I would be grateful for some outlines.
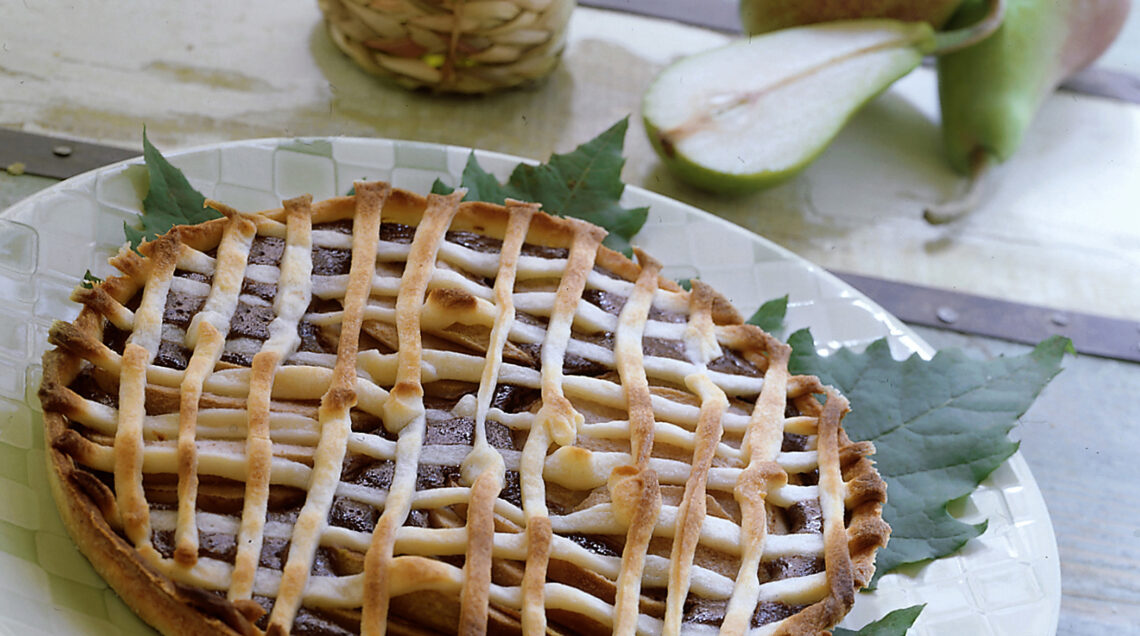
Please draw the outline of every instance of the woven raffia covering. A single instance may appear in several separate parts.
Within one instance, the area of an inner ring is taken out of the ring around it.
[[[530,83],[550,73],[556,65],[564,47],[568,22],[575,4],[574,0],[318,0],[332,41],[363,69],[407,87],[454,93],[481,93]]]
[[[85,307],[76,322],[55,324],[42,387],[53,487],[65,521],[84,553],[139,614],[164,632],[311,633],[818,633],[838,623],[872,573],[874,554],[889,532],[879,513],[886,489],[870,462],[871,444],[850,442],[839,424],[848,404],[815,378],[788,373],[789,347],[742,319],[720,295],[697,281],[689,293],[660,275],[660,264],[638,252],[636,263],[600,245],[605,232],[582,221],[549,217],[532,204],[460,203],[459,195],[422,197],[377,183],[359,183],[355,195],[313,204],[306,196],[286,202],[283,209],[248,215],[221,208],[226,218],[179,229],[111,261],[124,274],[74,294]]]

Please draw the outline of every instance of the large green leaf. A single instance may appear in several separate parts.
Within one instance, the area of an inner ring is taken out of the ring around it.
[[[149,141],[144,128],[143,135],[144,157],[149,182],[147,194],[143,201],[143,214],[141,218],[141,229],[124,224],[124,232],[132,247],[136,248],[140,243],[160,236],[176,225],[189,225],[201,223],[222,216],[218,212],[205,206],[205,197],[192,186],[180,170],[168,162]]]
[[[958,350],[942,350],[929,362],[915,354],[903,361],[894,360],[884,339],[873,343],[861,354],[844,349],[826,357],[818,356],[810,332],[801,329],[789,338],[794,351],[790,365],[794,373],[813,374],[839,389],[850,400],[852,409],[843,426],[852,439],[874,441],[876,467],[888,484],[888,497],[882,516],[893,527],[889,545],[878,553],[876,578],[900,565],[925,561],[951,553],[985,530],[985,522],[973,525],[957,521],[947,511],[948,503],[967,495],[1018,448],[1007,434],[1051,378],[1059,372],[1061,357],[1073,348],[1067,339],[1054,336],[1024,356],[974,360]]]
[[[868,624],[859,630],[855,631],[843,628],[835,628],[832,636],[904,636],[926,605],[924,604],[892,611],[881,619]]]
[[[461,186],[469,189],[465,199],[501,203],[508,197],[541,203],[546,212],[585,220],[605,228],[609,233],[605,241],[607,246],[627,254],[631,252],[630,241],[646,222],[648,207],[624,208],[618,203],[625,187],[620,177],[624,161],[622,150],[628,123],[628,117],[616,123],[598,136],[567,154],[553,154],[548,162],[537,166],[522,164],[516,167],[504,185],[480,166],[472,153],[467,162],[461,180]],[[453,190],[438,180],[433,186],[433,192],[445,194]]]

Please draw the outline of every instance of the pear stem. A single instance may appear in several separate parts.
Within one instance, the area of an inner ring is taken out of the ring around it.
[[[993,165],[991,155],[983,148],[977,147],[971,155],[971,172],[964,192],[952,200],[929,206],[924,212],[923,218],[932,225],[941,225],[950,223],[963,217],[977,208],[980,203],[985,189],[983,185]]]
[[[950,31],[935,33],[933,48],[928,54],[938,56],[954,52],[974,45],[986,39],[1000,28],[1004,20],[1007,6],[1006,0],[988,0],[988,12],[981,20],[969,26]]]

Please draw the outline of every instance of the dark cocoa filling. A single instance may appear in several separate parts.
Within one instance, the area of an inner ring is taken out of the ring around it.
[[[584,289],[582,296],[583,299],[598,307],[607,313],[614,315],[619,315],[621,310],[628,299],[622,296],[598,289]]]
[[[594,553],[605,556],[620,557],[621,555],[620,551],[612,545],[607,537],[596,535],[575,534],[565,534],[566,538]]]
[[[818,500],[808,500],[795,503],[785,509],[785,516],[788,522],[790,534],[809,533],[822,534],[823,521],[821,509]]]
[[[259,235],[254,238],[252,242],[248,259],[248,264],[271,265],[275,266],[279,264],[282,257],[285,246],[284,239]]]
[[[781,448],[781,452],[795,452],[804,451],[808,449],[809,436],[790,433],[784,433]]]
[[[284,538],[270,537],[264,537],[261,552],[259,558],[259,566],[265,568],[276,570],[282,570],[286,561],[290,544],[289,540]]]
[[[247,367],[252,367],[252,355],[243,352],[225,351],[220,358],[221,361],[238,366]]]
[[[614,346],[614,335],[610,332],[602,332],[587,334],[576,332],[572,332],[572,338],[580,341],[597,345],[612,351]]]
[[[417,469],[416,490],[427,490],[431,489],[455,486],[459,485],[459,478],[460,472],[458,467],[428,464],[420,464]]]
[[[171,290],[167,297],[162,321],[184,328],[188,327],[193,317],[200,311],[206,300],[206,296],[195,296]]]
[[[350,411],[351,427],[354,432],[368,433],[382,437],[391,441],[395,441],[396,437],[385,428],[381,419],[375,415],[354,409]]]
[[[563,372],[568,375],[595,377],[603,375],[611,371],[609,366],[574,353],[566,352],[563,358]],[[610,332],[602,332],[595,334],[584,334],[572,331],[572,339],[597,345],[612,351],[614,344],[614,335]],[[534,362],[531,366],[536,369],[541,367],[542,343],[521,343],[515,345],[528,354]]]
[[[334,498],[329,514],[329,524],[359,532],[372,533],[380,516],[380,511],[368,504],[344,497],[339,497]]]
[[[414,509],[409,511],[408,517],[405,521],[404,526],[411,527],[421,527],[425,528],[430,527],[429,512],[426,510],[418,509]]]
[[[586,358],[574,353],[565,352],[563,362],[563,373],[569,375],[596,377],[607,373],[611,370],[609,366]],[[538,343],[528,343],[515,345],[526,353],[536,362],[532,365],[535,369],[540,367],[542,345]],[[607,333],[605,338],[594,338],[608,348],[612,349],[613,343],[612,334]],[[586,339],[578,337],[574,339]]]
[[[757,367],[735,352],[729,349],[722,349],[723,355],[709,363],[708,369],[728,374],[755,377],[760,377],[762,374]]]
[[[382,241],[405,244],[411,243],[414,238],[416,227],[403,224],[386,222],[382,222],[380,226],[380,240]]]
[[[486,437],[488,442],[493,448],[504,449],[518,450],[512,437],[511,430],[504,425],[493,420],[487,419],[484,426]]]
[[[548,259],[564,259],[569,257],[569,250],[565,248],[558,248],[528,243],[524,243],[521,248],[521,255],[530,256]]]
[[[272,302],[276,296],[277,292],[277,285],[274,283],[268,283],[258,282],[247,278],[243,280],[241,292],[245,294],[249,294],[270,302]]]
[[[465,231],[449,231],[445,233],[445,240],[462,246],[477,252],[486,253],[500,253],[502,246],[501,240],[471,232]]]
[[[424,445],[453,445],[472,446],[474,439],[474,420],[464,417],[458,417],[453,419],[443,420],[434,420],[429,418],[425,428]]]
[[[542,398],[540,389],[508,384],[498,384],[492,398],[491,406],[507,413],[528,412],[532,406]]]
[[[752,626],[757,627],[785,619],[796,614],[804,609],[807,605],[791,605],[779,602],[761,602],[757,607],[753,614],[752,621]]]
[[[312,253],[312,275],[317,276],[328,276],[349,274],[351,262],[351,250],[314,246]]]
[[[118,396],[104,390],[98,383],[92,375],[91,369],[87,368],[80,372],[70,386],[75,393],[85,398],[105,406],[118,407]]]
[[[297,350],[304,352],[323,353],[336,353],[335,343],[327,342],[323,336],[319,327],[307,321],[302,320],[298,324],[298,334],[300,338],[300,343]]]
[[[690,595],[685,604],[683,622],[697,624],[719,626],[723,621],[727,607],[727,601],[719,600],[708,600]],[[757,627],[782,620],[797,613],[806,607],[802,605],[790,605],[779,602],[760,602],[757,607],[751,621],[753,627]]]
[[[780,557],[780,558],[762,563],[760,571],[760,583],[809,575],[824,571],[824,562],[822,558],[801,556]]]
[[[230,337],[246,337],[265,341],[269,336],[268,326],[275,316],[271,306],[251,305],[239,302],[230,321]]]
[[[173,556],[175,545],[174,531],[157,531],[152,531],[152,542],[156,550],[165,558],[170,558]]]
[[[104,326],[103,337],[103,342],[112,350],[121,355],[123,354],[126,342],[131,332],[118,329],[114,324],[106,322]]]
[[[345,459],[342,469],[341,481],[352,484],[383,490],[389,490],[394,475],[395,463],[390,460],[377,460],[363,455],[349,454]]]
[[[678,340],[647,337],[642,339],[642,345],[643,355],[649,356],[666,358],[687,361],[684,341]]]
[[[337,576],[343,574],[342,569],[342,565],[333,549],[321,546],[316,549],[310,571],[311,576]]]
[[[161,340],[154,361],[156,365],[180,370],[184,370],[187,366],[192,352],[181,344],[165,340]]]
[[[199,555],[223,561],[232,562],[236,555],[237,547],[235,538],[232,534],[218,533],[202,533],[199,537]]]
[[[517,507],[522,508],[520,475],[517,471],[507,470],[504,477],[504,485],[499,497]]]
[[[234,535],[221,533],[200,533],[199,538],[199,544],[198,553],[199,557],[209,558],[233,563],[236,553],[236,543]],[[166,558],[172,558],[175,547],[175,533],[171,531],[152,531],[152,541],[156,550]]]

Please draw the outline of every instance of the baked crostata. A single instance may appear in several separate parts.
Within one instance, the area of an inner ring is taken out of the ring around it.
[[[122,275],[73,294],[84,307],[76,321],[54,325],[41,388],[53,491],[67,526],[85,555],[133,609],[161,632],[173,634],[480,634],[485,633],[816,634],[835,626],[873,573],[874,554],[890,533],[879,512],[886,488],[869,461],[872,445],[850,441],[840,426],[847,402],[817,379],[788,373],[789,347],[742,319],[723,297],[697,281],[688,292],[660,275],[661,265],[639,251],[635,262],[601,245],[605,231],[582,221],[551,217],[530,203],[460,203],[461,194],[423,197],[375,182],[358,184],[354,195],[315,203],[301,196],[272,211],[245,215],[211,202],[225,217],[173,231],[111,260]]]

